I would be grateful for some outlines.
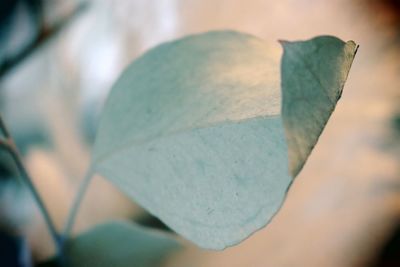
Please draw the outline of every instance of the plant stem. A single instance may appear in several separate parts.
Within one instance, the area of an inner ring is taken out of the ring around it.
[[[79,186],[79,188],[77,193],[75,197],[69,214],[67,220],[62,236],[63,240],[64,240],[68,237],[71,232],[78,213],[80,205],[92,179],[93,173],[92,169],[89,169],[87,173]]]
[[[9,132],[5,125],[3,120],[2,119],[1,114],[0,117],[0,129],[6,139],[7,140],[11,139],[10,133]]]
[[[4,148],[10,155],[15,163],[21,177],[26,184],[28,188],[31,192],[43,216],[44,220],[48,227],[48,229],[58,251],[60,253],[60,238],[58,234],[54,224],[47,210],[43,201],[35,187],[30,176],[29,175],[22,161],[22,159],[16,146],[10,134],[3,121],[0,115],[0,127],[3,134],[5,138],[0,140],[0,147]]]

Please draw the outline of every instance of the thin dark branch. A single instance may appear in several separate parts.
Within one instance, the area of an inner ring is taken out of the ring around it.
[[[36,39],[29,45],[18,55],[0,64],[0,79],[31,55],[42,46],[63,29],[67,26],[69,22],[83,11],[88,6],[87,2],[82,2],[69,14],[64,18],[63,18],[55,25],[48,29],[44,27],[43,28]]]
[[[16,146],[12,138],[9,133],[9,132],[0,116],[0,127],[2,131],[6,138],[0,139],[0,147],[7,151],[10,155],[15,163],[21,177],[26,184],[28,188],[31,192],[36,202],[37,203],[47,225],[50,233],[53,239],[58,251],[60,251],[60,237],[56,230],[55,225],[51,217],[48,212],[42,199],[35,187],[30,176],[29,175],[23,163],[22,159]]]

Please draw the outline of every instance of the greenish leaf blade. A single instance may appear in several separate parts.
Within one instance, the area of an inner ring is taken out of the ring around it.
[[[67,266],[80,267],[87,267],[91,266],[102,267],[154,267],[159,266],[163,259],[171,252],[179,248],[178,242],[169,235],[156,231],[146,229],[143,227],[124,221],[115,221],[99,225],[88,231],[68,241],[66,245],[65,258],[67,261]]]
[[[114,183],[123,191],[177,232],[201,246],[207,248],[221,249],[239,242],[266,223],[280,206],[291,179],[288,174],[287,153],[280,113],[279,63],[281,50],[278,44],[270,44],[249,35],[233,32],[211,32],[189,37],[157,47],[135,61],[125,72],[113,88],[104,109],[94,151],[94,169]]]
[[[287,147],[286,139],[291,130],[284,119],[285,127],[281,115],[281,96],[279,72],[281,51],[279,47],[248,35],[235,32],[220,31],[196,35],[161,45],[151,50],[131,64],[114,86],[104,108],[93,154],[92,169],[108,179],[129,196],[177,232],[202,247],[216,249],[221,249],[238,243],[269,222],[282,204],[293,178],[289,174],[289,157],[295,155],[291,151],[296,148],[291,142]],[[318,55],[313,54],[314,60],[319,61]],[[283,105],[290,103],[283,99]]]
[[[336,37],[328,36],[320,36],[307,41],[291,42],[282,42],[284,49],[281,66],[281,78],[283,102],[282,107],[282,115],[284,123],[289,151],[289,162],[291,172],[294,178],[301,170],[318,139],[336,105],[340,97],[358,46],[352,40],[346,43]]]
[[[278,44],[270,44],[249,35],[228,31],[218,31],[191,36],[172,42],[163,44],[151,50],[133,62],[124,72],[112,88],[102,112],[102,116],[96,138],[93,155],[93,162],[97,162],[131,143],[142,142],[173,133],[225,121],[235,121],[263,115],[273,115],[280,114],[281,103],[280,99],[279,66],[281,50]]]
[[[168,225],[188,239],[205,248],[221,249],[239,242],[267,223],[281,206],[292,178],[288,174],[287,152],[282,121],[279,115],[272,117],[259,117],[237,122],[229,122],[166,136],[141,144],[137,144],[134,149],[125,149],[102,163],[97,170],[106,177],[111,177],[114,184],[129,196],[158,216]],[[126,179],[128,171],[130,179]]]

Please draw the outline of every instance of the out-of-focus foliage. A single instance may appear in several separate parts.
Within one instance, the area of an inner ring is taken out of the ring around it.
[[[0,77],[13,61],[17,60],[25,54],[34,43],[38,37],[42,26],[41,5],[42,0],[3,0],[0,6]]]

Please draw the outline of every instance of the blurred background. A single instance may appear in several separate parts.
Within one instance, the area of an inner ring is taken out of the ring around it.
[[[202,250],[184,240],[185,248],[169,257],[164,266],[174,267],[269,266],[316,266],[320,267],[387,266],[400,266],[400,142],[400,0],[394,0],[174,0],[2,0],[0,7],[0,112],[9,128],[22,154],[27,167],[57,226],[61,230],[80,181],[85,174],[101,108],[108,91],[123,69],[144,51],[163,42],[190,34],[219,29],[232,29],[249,33],[267,40],[285,39],[290,40],[308,39],[318,35],[334,35],[344,40],[354,40],[360,46],[341,99],[307,164],[295,181],[282,209],[269,226],[257,232],[238,246],[219,252]],[[23,262],[42,262],[54,255],[54,248],[41,216],[30,194],[19,178],[12,161],[7,153],[0,151],[0,266],[27,266]],[[153,227],[165,228],[162,224],[130,201],[101,177],[96,177],[85,198],[74,229],[77,234],[111,218],[128,218]]]

